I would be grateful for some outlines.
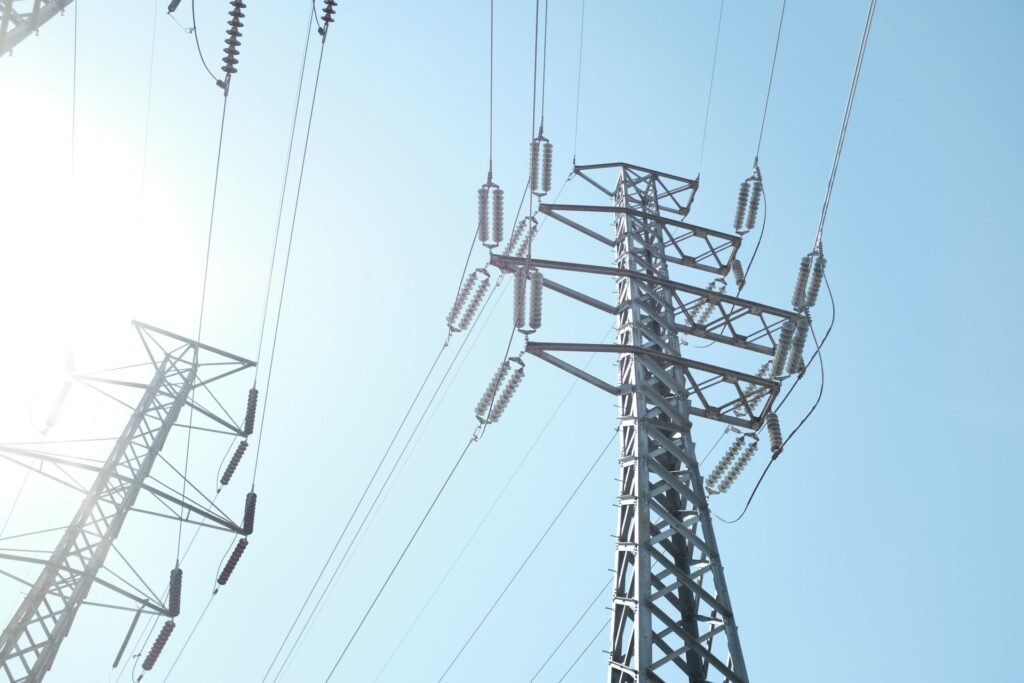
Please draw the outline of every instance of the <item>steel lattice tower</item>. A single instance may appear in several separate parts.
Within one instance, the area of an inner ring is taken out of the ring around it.
[[[0,0],[0,57],[9,52],[19,43],[38,29],[47,21],[63,11],[74,0]]]
[[[667,681],[745,683],[749,681],[704,487],[691,436],[692,418],[709,419],[742,429],[756,430],[763,424],[779,391],[779,381],[682,356],[680,338],[690,336],[773,357],[781,327],[798,314],[671,279],[670,265],[725,277],[738,253],[741,237],[686,223],[698,182],[624,163],[575,167],[573,173],[601,191],[612,203],[603,205],[542,204],[539,211],[614,250],[615,267],[494,255],[491,262],[507,272],[522,268],[545,270],[544,287],[616,317],[617,344],[528,342],[526,351],[618,397],[621,449],[608,680],[612,683],[653,683]],[[614,277],[618,299],[613,306],[550,279],[550,271],[572,271]],[[618,385],[611,384],[554,355],[568,352],[606,352],[618,355]],[[590,216],[614,216],[614,234],[610,238],[586,224]],[[615,173],[614,183],[601,182],[603,174]]]
[[[148,384],[93,376],[85,381],[100,382],[141,390],[142,396],[102,467],[85,467],[96,471],[96,477],[48,560],[3,554],[0,559],[17,560],[43,565],[38,576],[0,638],[0,680],[10,683],[40,682],[51,667],[77,613],[96,583],[136,603],[140,612],[176,617],[174,609],[132,592],[99,576],[108,554],[127,517],[144,490],[223,529],[240,535],[247,531],[218,511],[177,497],[147,483],[148,476],[180,414],[185,406],[197,411],[230,433],[245,434],[234,422],[200,406],[192,396],[194,390],[253,366],[251,361],[155,328],[135,323],[155,372]],[[82,466],[75,461],[17,449],[4,449],[6,455],[59,463],[63,466]]]

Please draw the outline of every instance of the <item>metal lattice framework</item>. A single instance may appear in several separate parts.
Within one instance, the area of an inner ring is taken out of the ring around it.
[[[203,526],[213,526],[235,533],[244,533],[242,527],[213,505],[181,498],[168,490],[146,482],[182,409],[187,406],[236,436],[244,433],[232,420],[199,405],[192,396],[195,391],[254,365],[251,361],[152,327],[135,323],[155,373],[148,384],[97,376],[81,378],[88,382],[142,391],[142,396],[102,467],[94,466],[72,459],[20,449],[0,448],[0,456],[19,464],[30,460],[91,470],[97,473],[75,515],[47,560],[2,553],[0,558],[38,564],[42,569],[0,638],[0,680],[7,683],[38,682],[49,671],[77,613],[96,583],[137,604],[141,612],[173,617],[177,615],[155,597],[138,594],[100,576],[112,546],[142,492],[150,492],[172,510],[182,509],[204,520]]]
[[[611,305],[558,283],[545,275],[545,287],[616,317],[617,344],[528,342],[526,351],[618,397],[621,431],[620,470],[608,680],[612,683],[652,683],[666,681],[745,683],[749,681],[691,433],[691,418],[700,417],[748,429],[759,429],[778,395],[780,382],[682,356],[680,336],[695,336],[759,354],[774,355],[781,325],[797,314],[671,279],[669,264],[725,276],[739,248],[741,238],[685,222],[698,182],[629,164],[617,163],[577,167],[574,172],[613,200],[610,206],[546,204],[540,212],[615,250],[615,267],[493,255],[491,263],[508,272],[524,266],[549,271],[572,271],[615,278],[618,301]],[[618,385],[605,382],[555,354],[605,351],[618,356]],[[610,238],[586,224],[586,216],[614,215],[614,236]],[[615,184],[600,183],[601,174],[615,173]],[[763,403],[758,411],[749,397],[760,396]],[[701,317],[696,311],[710,305],[712,314]]]
[[[74,0],[0,0],[0,56],[10,52],[19,43],[27,37],[38,30],[44,23],[63,11]]]

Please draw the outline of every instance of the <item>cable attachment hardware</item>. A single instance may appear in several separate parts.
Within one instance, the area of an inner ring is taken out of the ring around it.
[[[496,247],[503,241],[504,233],[504,219],[503,190],[488,178],[487,182],[478,189],[478,238],[485,248],[492,249]]]
[[[804,350],[807,340],[810,327],[810,318],[806,313],[797,319],[797,327],[787,367],[787,373],[792,375],[803,372],[805,366],[803,356]]]
[[[525,335],[531,334],[540,328],[542,319],[542,305],[543,275],[539,270],[520,267],[514,272],[513,301],[513,310],[514,326]],[[527,289],[529,289],[529,313],[527,317]]]
[[[248,544],[248,539],[244,537],[239,540],[222,569],[217,579],[217,583],[222,586],[225,585],[235,569]]]
[[[745,468],[756,452],[758,441],[755,439],[748,444],[731,469],[723,480],[719,489],[721,493],[727,492],[735,481]]]
[[[337,5],[338,4],[336,0],[324,0],[324,4],[322,18],[322,25],[318,29],[318,33],[325,39],[330,24],[334,22],[335,20],[333,15],[335,14]]]
[[[535,196],[542,197],[551,191],[553,152],[553,147],[549,140],[544,136],[542,127],[537,136],[531,141],[530,150],[530,185],[531,191]]]
[[[537,232],[538,224],[536,218],[529,216],[524,218],[516,225],[504,250],[504,255],[520,258],[526,257],[530,250],[530,246]]]
[[[170,617],[177,617],[180,613],[183,571],[179,566],[171,570],[168,595],[168,606],[167,615]]]
[[[768,413],[765,423],[769,434],[769,439],[771,450],[773,456],[777,455],[781,450],[783,446],[783,440],[778,416],[774,413]]]
[[[525,365],[521,359],[513,357],[503,362],[492,378],[476,407],[475,411],[478,421],[482,424],[489,424],[497,422],[505,410],[518,387],[521,383],[525,373]]]
[[[243,524],[242,531],[243,535],[248,536],[252,534],[254,529],[254,523],[257,495],[254,491],[250,491],[246,497],[243,519]]]
[[[791,350],[794,334],[796,330],[796,324],[790,320],[785,320],[782,325],[779,339],[777,343],[774,357],[772,362],[771,377],[778,377],[783,374]]]
[[[258,399],[258,390],[254,387],[249,390],[247,402],[246,412],[242,434],[247,437],[253,433],[254,429],[256,411]]]
[[[449,313],[447,320],[449,329],[452,333],[461,331],[466,329],[472,321],[481,306],[484,297],[490,285],[490,272],[485,268],[478,268],[472,272],[464,282]]]
[[[244,440],[238,444],[238,445],[223,473],[219,481],[221,486],[225,486],[229,483],[239,464],[241,459],[248,448],[248,442]]]
[[[175,627],[175,622],[172,620],[168,620],[163,625],[152,645],[149,652],[143,662],[142,667],[143,671],[150,671],[153,667],[166,645],[169,638]]]
[[[237,68],[241,35],[241,29],[244,25],[241,20],[245,15],[243,11],[247,6],[242,0],[232,0],[230,6],[228,28],[226,32],[228,37],[225,41],[227,47],[223,50],[224,55],[222,70],[225,74],[224,80],[219,83],[227,95],[232,74],[237,73]]]

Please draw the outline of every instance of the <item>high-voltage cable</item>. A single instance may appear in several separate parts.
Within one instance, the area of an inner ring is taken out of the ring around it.
[[[551,660],[560,649],[600,598],[606,594],[611,585],[611,579],[609,579],[596,594],[590,603],[586,606],[577,619],[568,630],[555,647],[529,680],[528,683],[532,683],[536,679]]]
[[[713,93],[713,89],[717,67],[717,60],[720,36],[724,11],[724,0],[720,0],[718,18],[714,44],[713,57],[707,97],[704,123],[700,146],[698,168],[698,178],[703,166],[704,153],[709,121]]]
[[[524,569],[572,501],[590,476],[613,442],[618,432],[617,428],[612,436],[594,460],[586,472],[542,533],[529,552],[509,579],[506,584],[464,642],[439,678],[438,683],[444,679],[490,616]]]
[[[574,670],[576,666],[589,649],[593,646],[602,633],[605,633],[611,622],[611,617],[605,621],[586,645],[580,652],[563,675],[558,679],[558,683],[560,683]]]

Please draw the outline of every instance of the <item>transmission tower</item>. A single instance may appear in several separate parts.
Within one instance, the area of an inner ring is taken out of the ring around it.
[[[496,255],[491,262],[505,271],[540,270],[546,288],[616,317],[617,344],[528,341],[526,351],[617,397],[621,447],[608,680],[612,683],[651,683],[667,681],[748,683],[748,677],[708,505],[707,492],[698,465],[691,436],[692,418],[712,420],[754,434],[769,417],[781,383],[762,375],[709,364],[681,354],[681,338],[692,337],[774,357],[785,328],[791,329],[799,314],[725,294],[714,282],[707,289],[671,279],[670,265],[707,273],[720,279],[739,268],[736,259],[741,237],[685,223],[698,182],[625,163],[577,166],[573,173],[599,190],[611,203],[599,205],[541,204],[541,213],[614,250],[614,267]],[[554,281],[548,273],[566,271],[613,277],[618,300],[612,305]],[[618,355],[618,384],[607,383],[559,356],[571,352],[604,352]],[[594,217],[615,219],[613,236],[586,225]]]
[[[0,56],[12,51],[15,46],[27,37],[38,30],[44,23],[63,11],[74,0],[0,0]]]
[[[23,582],[30,588],[0,638],[0,680],[10,683],[34,683],[42,680],[50,668],[77,614],[94,586],[101,586],[137,605],[137,613],[117,659],[121,657],[140,615],[149,614],[174,618],[180,610],[181,571],[173,570],[167,604],[153,595],[125,586],[122,579],[103,575],[105,561],[127,518],[144,492],[153,495],[169,512],[188,516],[182,520],[247,536],[253,529],[248,498],[244,524],[237,524],[203,495],[204,502],[183,494],[191,485],[171,488],[149,476],[184,407],[205,420],[202,428],[244,438],[251,430],[251,417],[241,427],[224,411],[201,406],[195,395],[200,389],[212,396],[209,385],[254,366],[254,362],[147,325],[135,323],[154,374],[149,382],[127,380],[103,373],[76,378],[87,384],[143,392],[123,430],[102,466],[78,459],[13,448],[0,448],[0,456],[28,467],[50,465],[63,473],[70,466],[95,472],[95,477],[71,522],[66,527],[48,559],[13,553],[0,553],[0,559],[26,562],[41,567],[35,582]],[[254,413],[254,398],[250,398],[250,413]]]

